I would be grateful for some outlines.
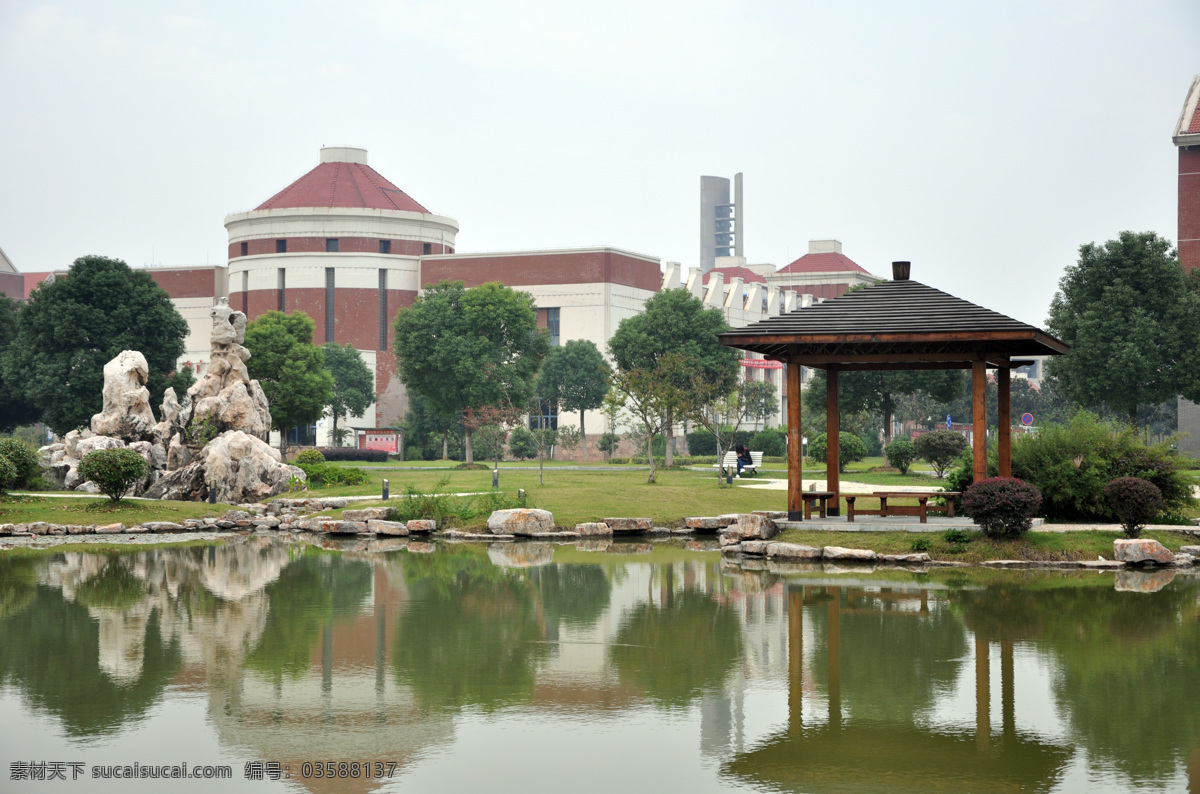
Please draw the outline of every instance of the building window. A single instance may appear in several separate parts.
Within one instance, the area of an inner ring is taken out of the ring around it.
[[[430,255],[432,252],[432,244],[427,242],[423,244],[423,255]]]
[[[379,240],[379,254],[391,254],[391,240]]]
[[[287,239],[277,239],[275,242],[275,247],[276,253],[287,253]]]
[[[388,319],[388,303],[387,299],[388,273],[387,269],[379,269],[378,274],[378,284],[379,296],[378,300],[379,308],[378,324],[379,326],[379,336],[378,349],[382,351],[386,350],[388,345],[387,341]]]
[[[546,328],[550,337],[550,345],[555,346],[560,346],[560,308],[546,308]]]
[[[248,256],[248,242],[240,242],[240,256]]]
[[[335,268],[325,268],[326,284],[325,307],[325,342],[331,342],[335,341],[335,313],[334,309],[335,291]],[[336,240],[332,241],[336,244]]]
[[[449,247],[446,249],[446,253],[450,254],[454,254],[456,252],[455,251],[453,247]]]
[[[282,312],[286,312],[286,270],[283,268],[278,268],[277,276],[278,280],[277,293],[278,291],[278,311]]]
[[[316,443],[316,424],[310,424],[303,426],[294,426],[288,429],[287,440],[289,445],[314,447]]]
[[[326,242],[326,252],[339,252],[339,240],[336,238],[327,238],[325,242]]]
[[[532,432],[541,429],[557,429],[557,405],[549,400],[539,398],[539,411],[530,414],[529,419],[529,428]]]
[[[242,313],[248,315],[248,271],[242,271],[242,278],[241,303],[241,309]]]

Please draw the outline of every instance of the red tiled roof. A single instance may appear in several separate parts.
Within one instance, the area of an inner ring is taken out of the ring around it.
[[[732,278],[739,277],[743,279],[743,283],[757,282],[763,284],[767,283],[765,277],[747,268],[739,266],[715,268],[704,274],[703,283],[708,284],[710,277],[713,273],[719,273],[723,275],[725,284],[728,284]]]
[[[1200,104],[1199,102],[1194,112],[1191,120],[1185,131],[1188,134],[1200,133]]]
[[[428,214],[428,210],[367,165],[358,163],[326,162],[319,165],[256,208],[262,210],[292,208],[365,208],[416,212]]]
[[[781,274],[806,273],[855,272],[870,275],[867,271],[842,254],[834,252],[826,252],[824,253],[810,253],[802,256],[777,272]]]

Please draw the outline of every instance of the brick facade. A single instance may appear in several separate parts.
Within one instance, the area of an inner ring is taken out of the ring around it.
[[[23,274],[19,273],[0,273],[0,295],[5,295],[16,300],[22,300],[26,297],[25,292],[25,278]]]
[[[1180,262],[1184,267],[1189,269],[1200,266],[1200,146],[1179,147],[1178,224],[1178,245]]]
[[[657,292],[662,278],[659,263],[608,250],[538,253],[500,254],[481,256],[448,256],[422,260],[422,288],[427,287],[445,280],[464,281],[468,288],[488,282],[497,281],[518,289],[522,286],[597,283],[612,283]]]
[[[201,298],[212,298],[217,295],[216,272],[211,266],[202,268],[174,269],[162,269],[152,268],[145,271],[169,294],[172,299]]]

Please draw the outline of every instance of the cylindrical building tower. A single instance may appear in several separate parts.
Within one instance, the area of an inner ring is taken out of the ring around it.
[[[458,224],[451,217],[436,216],[367,165],[367,150],[348,147],[323,147],[318,166],[251,211],[227,215],[224,224],[229,233],[229,286],[231,307],[245,312],[250,320],[269,311],[303,311],[314,319],[316,344],[332,341],[355,346],[375,372],[377,402],[355,426],[391,427],[401,422],[408,407],[403,388],[395,376],[395,362],[391,353],[392,323],[398,309],[411,305],[420,287],[420,262],[423,255],[454,253]]]

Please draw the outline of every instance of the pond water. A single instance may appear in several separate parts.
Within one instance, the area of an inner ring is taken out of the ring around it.
[[[342,551],[254,535],[207,547],[156,548],[121,554],[71,552],[0,556],[0,791],[163,791],[163,780],[107,778],[125,773],[230,771],[228,780],[183,779],[170,782],[171,791],[847,791],[1200,791],[1200,577],[1170,571],[1148,574],[786,569],[750,571],[734,568],[696,543],[548,545],[402,544],[351,544]],[[38,782],[16,779],[25,775],[67,778]]]

